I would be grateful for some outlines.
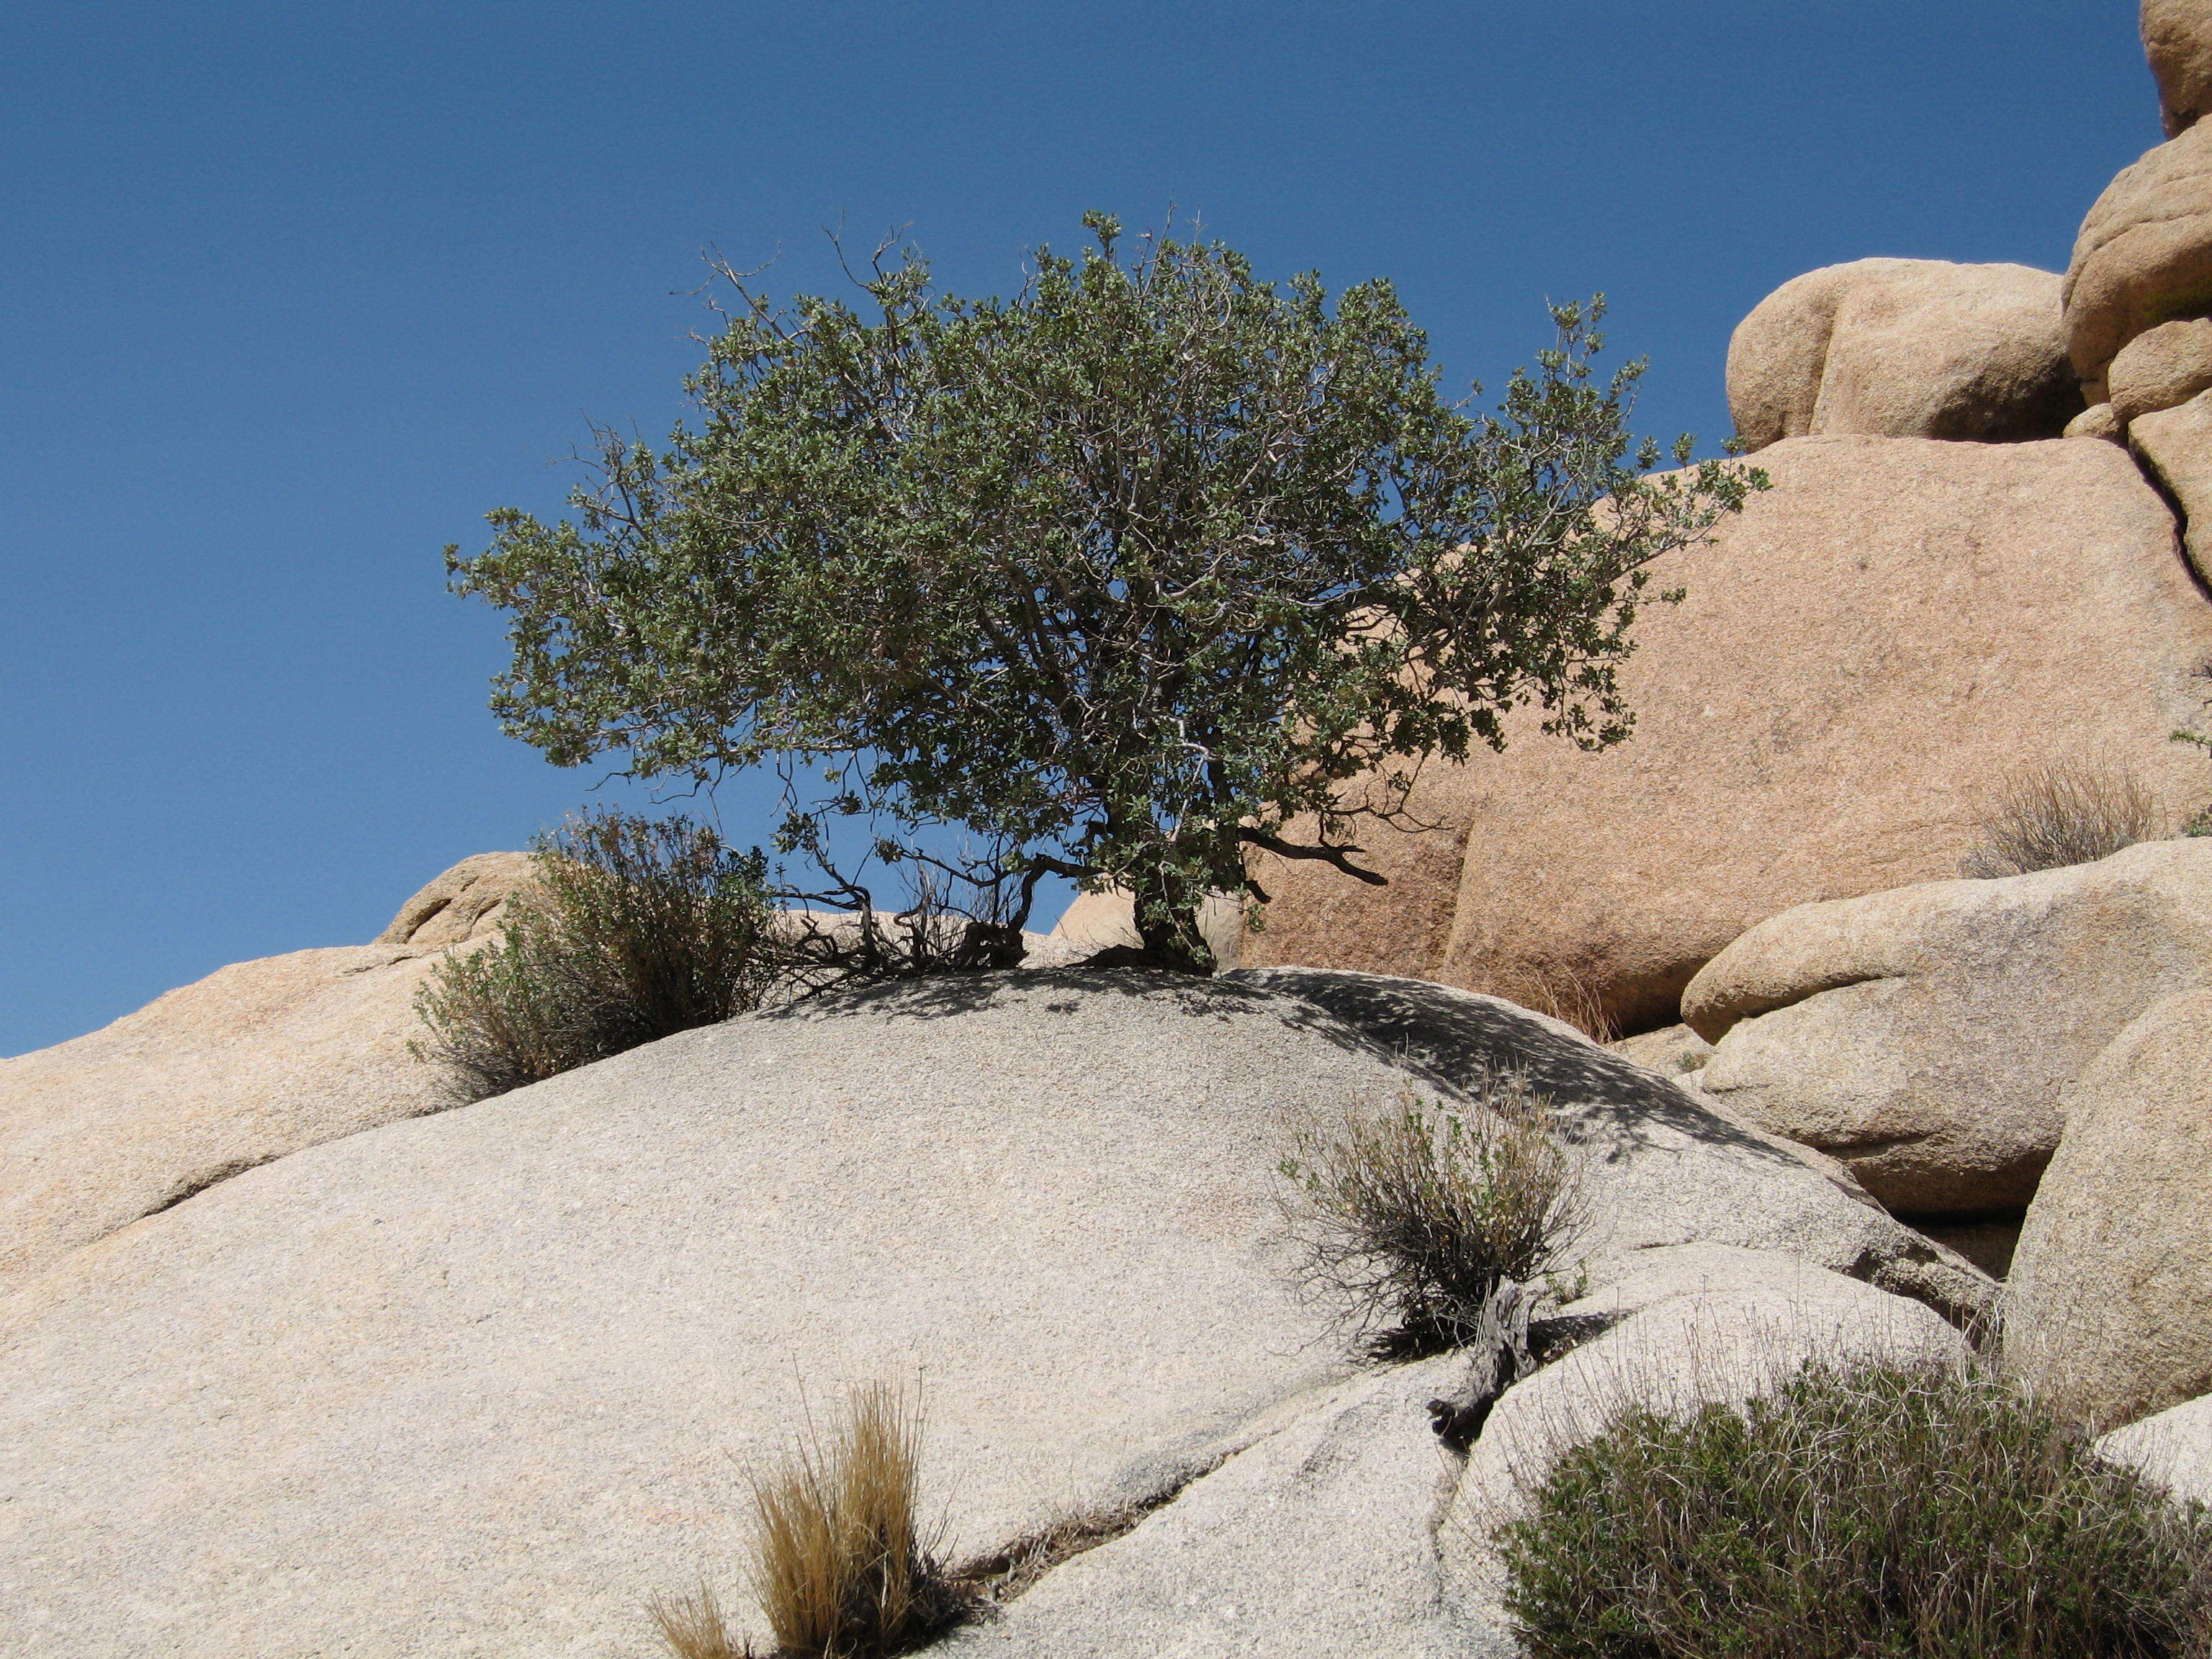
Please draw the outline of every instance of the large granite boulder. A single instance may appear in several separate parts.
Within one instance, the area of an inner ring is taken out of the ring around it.
[[[2066,1091],[2120,1030],[2160,997],[2212,981],[2212,839],[2144,842],[2096,862],[1996,879],[1942,882],[1794,908],[1753,927],[1703,969],[1683,996],[1686,1021],[1717,1047],[1697,1076],[1699,1087],[1744,1121],[1836,1156],[1892,1210],[1924,1214],[1968,1212],[2027,1205],[2061,1139]]]
[[[2205,392],[2178,405],[2139,416],[2130,423],[2128,436],[2131,449],[2150,476],[2157,480],[2181,508],[2185,526],[2184,544],[2191,565],[2209,582],[2212,578],[2212,392]]]
[[[2108,368],[2120,349],[2146,331],[2172,320],[2212,314],[2212,128],[2198,124],[2151,150],[2118,174],[2091,208],[2078,233],[2065,283],[2064,312],[2067,349],[2090,404],[2103,401]]]
[[[416,989],[446,952],[497,927],[502,904],[528,869],[527,855],[495,853],[464,860],[410,899],[377,945],[304,951],[228,966],[82,1038],[0,1062],[0,1291],[65,1254],[230,1176],[305,1147],[452,1103],[441,1077],[407,1052],[420,1027],[412,1006]]]
[[[2204,761],[2167,737],[2204,719],[2204,684],[2192,672],[2212,653],[2212,611],[2176,549],[2172,514],[2118,447],[2082,441],[1996,446],[1860,437],[1808,437],[1778,443],[1756,458],[1774,482],[1708,544],[1662,562],[1655,585],[1687,589],[1682,605],[1647,608],[1620,681],[1639,718],[1628,742],[1594,755],[1540,735],[1532,717],[1513,723],[1508,751],[1429,770],[1411,805],[1434,831],[1363,836],[1370,860],[1392,883],[1376,890],[1316,865],[1255,861],[1274,901],[1244,947],[1247,963],[1312,963],[1447,981],[1539,1005],[1551,991],[1589,990],[1628,1032],[1669,1024],[1692,974],[1753,924],[1792,906],[1946,878],[1977,840],[1978,797],[2025,763],[2124,757],[2178,817],[2205,799]]]
[[[2170,139],[2190,129],[2212,105],[2212,6],[2204,0],[2142,0],[2139,25],[2148,58],[2160,90],[2163,130]]]
[[[2114,357],[2108,372],[2110,406],[2115,421],[2124,428],[2142,416],[2182,404],[2212,386],[2212,319],[2197,318],[2164,323],[2136,337]]]
[[[1815,1159],[1730,1127],[1663,1081],[1522,1010],[1335,975],[1256,981],[1063,970],[906,982],[685,1034],[513,1094],[291,1153],[85,1248],[0,1303],[0,1650],[36,1659],[361,1652],[397,1658],[641,1650],[647,1596],[741,1577],[743,1464],[775,1453],[848,1385],[884,1377],[916,1383],[930,1413],[925,1481],[957,1553],[1001,1546],[1055,1516],[1157,1495],[1235,1453],[1210,1495],[1232,1505],[1339,1451],[1397,1480],[1438,1466],[1405,1419],[1425,1379],[1352,1388],[1328,1310],[1295,1295],[1275,1201],[1285,1127],[1318,1114],[1394,1108],[1408,1091],[1451,1100],[1476,1058],[1524,1046],[1538,1085],[1565,1091],[1564,1120],[1607,1146],[1607,1194],[1622,1213],[1592,1250],[1601,1273],[1644,1242],[1796,1240],[1807,1260],[1970,1301],[1989,1287],[1852,1194]],[[1371,1518],[1388,1535],[1357,1559],[1390,1554],[1420,1512],[1401,1492],[1366,1494],[1352,1480],[1303,1482],[1319,1517],[1285,1530],[1311,1558],[1334,1516]],[[1305,1604],[1314,1631],[1414,1630],[1419,1560],[1378,1585],[1373,1610]]]
[[[1739,438],[1753,449],[1807,434],[1850,434],[1983,441],[2057,438],[2083,404],[2068,361],[2057,275],[2014,264],[1967,265],[1925,259],[1869,258],[1818,270],[1786,283],[1754,308],[1734,332],[1727,359],[1728,399]]]
[[[2008,1357],[2042,1386],[2108,1423],[2122,1423],[2212,1392],[2212,988],[2171,994],[2146,1009],[2088,1065],[2068,1099],[2065,1133],[2027,1216],[2011,1269],[2006,1340]]]

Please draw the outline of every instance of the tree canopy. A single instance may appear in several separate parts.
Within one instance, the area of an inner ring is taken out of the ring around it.
[[[1615,678],[1656,557],[1701,539],[1759,480],[1733,464],[1708,461],[1650,477],[1661,455],[1626,429],[1641,363],[1596,377],[1602,301],[1553,308],[1556,338],[1485,413],[1445,398],[1425,341],[1386,280],[1362,282],[1332,300],[1314,273],[1271,284],[1218,242],[1123,237],[1115,220],[1088,216],[1095,242],[1075,258],[1040,249],[1012,299],[942,295],[918,252],[884,248],[856,276],[857,301],[806,295],[779,308],[738,274],[707,364],[687,382],[698,414],[661,448],[601,433],[597,474],[559,524],[502,509],[488,552],[447,558],[455,588],[508,611],[514,659],[493,697],[505,727],[566,765],[617,753],[632,774],[714,779],[764,762],[821,769],[829,783],[812,810],[884,815],[908,830],[955,824],[1001,849],[1023,897],[1049,871],[1129,888],[1149,952],[1203,967],[1195,912],[1206,891],[1252,892],[1246,849],[1324,860],[1360,878],[1360,825],[1400,818],[1419,764],[1504,744],[1503,715],[1533,703],[1547,732],[1592,748],[1620,741],[1633,722]]]

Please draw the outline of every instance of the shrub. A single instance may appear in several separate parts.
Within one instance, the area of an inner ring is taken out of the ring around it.
[[[802,1442],[785,1468],[753,1481],[752,1493],[758,1532],[753,1576],[755,1593],[781,1655],[825,1659],[873,1659],[917,1646],[958,1620],[968,1604],[933,1553],[918,1520],[921,1416],[891,1388],[878,1385],[858,1392],[831,1439]]]
[[[1992,1378],[1871,1367],[1808,1368],[1768,1398],[1671,1419],[1632,1408],[1601,1437],[1568,1453],[1532,1493],[1529,1514],[1500,1529],[1506,1600],[1530,1659],[2154,1659],[2203,1651],[2205,1568],[2212,1540],[2201,1509],[2179,1510],[2140,1476],[2099,1460],[2081,1430]]]
[[[416,1008],[431,1035],[415,1053],[452,1066],[463,1097],[474,1100],[529,1084],[677,1032],[720,1021],[757,1006],[779,981],[781,954],[760,853],[734,853],[710,830],[678,817],[655,822],[611,811],[575,818],[537,845],[541,892],[510,900],[509,919],[493,943],[441,962],[418,994]]]
[[[2094,861],[2159,835],[2161,815],[2155,798],[2128,769],[2077,761],[2032,766],[2008,775],[1990,800],[1979,823],[1981,841],[1961,861],[1961,873],[1972,878],[1996,878]]]
[[[1563,1268],[1579,1222],[1579,1164],[1553,1135],[1544,1107],[1517,1079],[1489,1079],[1476,1109],[1462,1114],[1407,1101],[1394,1114],[1352,1120],[1336,1131],[1301,1133],[1280,1168],[1294,1185],[1291,1218],[1308,1285],[1343,1302],[1371,1358],[1403,1358],[1442,1351],[1474,1341],[1490,1299],[1507,1283],[1525,1284]]]
[[[656,1597],[648,1604],[648,1612],[665,1650],[675,1659],[751,1659],[749,1649],[729,1627],[714,1590],[702,1583],[696,1593],[672,1598]]]

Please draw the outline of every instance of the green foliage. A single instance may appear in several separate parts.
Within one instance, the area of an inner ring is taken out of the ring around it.
[[[1407,1103],[1398,1111],[1299,1133],[1279,1169],[1293,1187],[1288,1213],[1307,1285],[1343,1306],[1373,1358],[1403,1358],[1443,1351],[1474,1341],[1486,1303],[1506,1280],[1527,1285],[1565,1269],[1582,1220],[1578,1163],[1553,1134],[1547,1111],[1516,1079],[1495,1079],[1472,1110],[1455,1112]]]
[[[1500,1530],[1510,1609],[1530,1659],[2153,1659],[2204,1653],[2206,1567],[2212,1536],[2200,1510],[2179,1510],[2140,1476],[2099,1460],[2082,1432],[1991,1378],[1875,1368],[1811,1369],[1744,1408],[1712,1405],[1681,1420],[1632,1409],[1607,1434],[1566,1454],[1534,1494],[1531,1514]]]
[[[910,830],[951,823],[1011,852],[1017,869],[1130,887],[1148,950],[1193,967],[1209,961],[1194,919],[1206,891],[1248,892],[1248,846],[1351,865],[1357,823],[1398,817],[1419,760],[1504,743],[1503,714],[1534,702],[1548,730],[1593,748],[1626,736],[1632,719],[1614,680],[1655,556],[1697,540],[1764,480],[1723,462],[1646,479],[1658,451],[1633,448],[1624,425],[1641,364],[1594,380],[1601,302],[1556,309],[1557,343],[1510,379],[1496,413],[1471,416],[1441,398],[1425,339],[1382,280],[1330,297],[1310,273],[1277,288],[1224,246],[1148,238],[1127,252],[1114,220],[1090,216],[1097,244],[1075,260],[1039,250],[1027,285],[1011,301],[941,295],[913,250],[859,276],[870,316],[838,300],[805,295],[779,311],[725,268],[738,300],[690,389],[700,415],[661,451],[602,434],[601,477],[559,525],[501,510],[489,551],[448,560],[456,588],[508,611],[514,659],[493,700],[506,727],[566,765],[620,750],[635,774],[711,777],[760,763],[824,768],[830,810],[887,814]],[[1314,838],[1282,839],[1302,814]]]
[[[761,854],[729,850],[712,830],[679,817],[656,823],[612,811],[576,818],[538,845],[538,891],[517,896],[498,939],[473,952],[456,953],[440,963],[417,994],[417,1010],[432,1035],[416,1053],[450,1066],[465,1098],[483,1098],[757,1007],[784,972]]]

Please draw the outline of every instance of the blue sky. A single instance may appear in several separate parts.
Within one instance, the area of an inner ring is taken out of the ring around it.
[[[1331,283],[1394,277],[1453,380],[1498,379],[1542,338],[1542,301],[1607,292],[1615,346],[1653,359],[1642,414],[1652,430],[1726,435],[1720,368],[1729,330],[1762,295],[1805,269],[1875,253],[2063,266],[2079,218],[2113,172],[2158,140],[2155,100],[2124,0],[1460,0],[1456,3],[100,3],[13,0],[0,10],[0,1054],[61,1041],[232,960],[372,937],[417,884],[467,853],[515,845],[586,798],[593,775],[554,769],[495,730],[483,694],[504,656],[497,617],[445,594],[440,549],[480,546],[489,507],[556,508],[587,418],[663,433],[679,413],[709,245],[783,293],[834,283],[823,226],[862,240],[906,224],[953,289],[1006,291],[1036,242],[1074,243],[1088,207],[1146,226],[1175,204],[1276,276],[1316,266]],[[757,831],[755,794],[729,784],[719,806],[735,833]]]

